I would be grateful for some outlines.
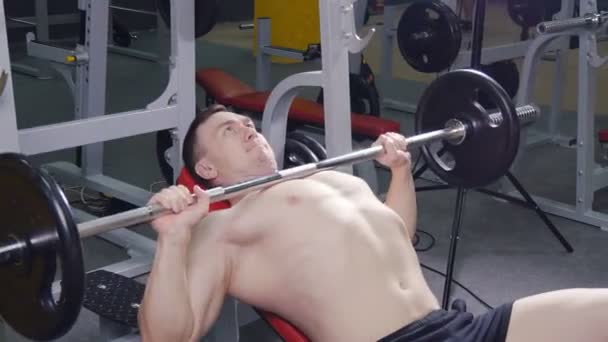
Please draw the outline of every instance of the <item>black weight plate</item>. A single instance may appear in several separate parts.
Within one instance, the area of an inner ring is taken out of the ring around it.
[[[21,335],[34,340],[49,340],[59,338],[70,330],[77,318],[82,304],[84,292],[84,272],[79,235],[69,205],[60,188],[46,172],[36,169],[21,154],[0,154],[0,186],[4,195],[0,200],[0,211],[2,215],[2,227],[0,231],[0,241],[19,241],[27,246],[15,263],[0,264],[0,314],[5,322]],[[57,301],[52,294],[52,284],[55,278],[57,257],[61,265],[61,293]]]
[[[438,176],[449,184],[469,188],[487,185],[497,180],[507,172],[517,153],[519,142],[519,123],[514,106],[505,90],[495,81],[483,73],[472,69],[451,71],[439,77],[429,85],[421,98],[416,115],[416,129],[419,133],[442,129],[450,119],[458,119],[467,126],[467,138],[458,146],[447,142],[442,143],[447,155],[452,157],[454,165],[446,162],[445,155],[441,156],[428,145],[422,147],[423,154],[429,166]],[[502,124],[493,128],[488,119],[491,112],[485,109],[476,101],[480,92],[484,93],[487,97],[503,115]]]
[[[374,83],[368,83],[361,75],[350,73],[349,78],[350,100],[351,112],[359,114],[368,115],[379,117],[380,115],[380,104],[379,93]],[[324,100],[323,90],[321,89],[317,97],[316,102],[322,105]]]
[[[325,147],[319,142],[313,138],[308,136],[303,133],[296,131],[288,133],[287,138],[295,140],[300,142],[307,146],[313,153],[317,156],[318,160],[323,160],[327,159],[327,153]]]
[[[462,33],[458,17],[447,5],[439,1],[429,1],[425,0],[412,3],[403,13],[398,24],[397,33],[397,40],[400,52],[407,63],[415,70],[426,73],[435,73],[446,69],[452,65],[460,50],[462,38]]]
[[[516,96],[519,89],[520,81],[519,71],[516,64],[511,60],[507,60],[503,61],[499,61],[488,65],[481,65],[481,71],[499,83],[505,90],[511,99],[512,99]],[[479,100],[480,104],[487,109],[493,108],[491,101],[482,95]]]
[[[217,17],[219,14],[219,6],[217,0],[195,0],[194,8],[195,18],[195,38],[199,38],[205,35],[213,29],[217,21]],[[157,6],[160,14],[167,26],[170,27],[170,0],[157,0]]]
[[[519,26],[525,29],[535,26],[544,20],[545,16],[545,5],[543,0],[507,0],[507,8],[510,18]]]
[[[129,47],[131,43],[132,39],[131,33],[125,25],[118,19],[117,19],[116,15],[112,15],[112,19],[113,39],[115,44],[122,47]]]
[[[131,43],[132,38],[130,34],[126,34],[115,32],[114,32],[112,37],[114,42],[117,46],[124,47],[129,47]]]
[[[380,115],[380,105],[379,94],[374,84],[369,82],[361,76],[356,74],[350,74],[349,80],[351,104],[351,112],[371,115],[377,117]]]
[[[286,141],[284,155],[284,169],[307,164],[315,162],[319,162],[318,157],[305,145],[299,141],[292,139],[287,138]]]
[[[169,130],[162,130],[157,132],[156,137],[156,152],[157,158],[161,172],[167,184],[172,185],[174,184],[174,171],[168,160],[166,159],[165,152],[173,146],[173,141]]]

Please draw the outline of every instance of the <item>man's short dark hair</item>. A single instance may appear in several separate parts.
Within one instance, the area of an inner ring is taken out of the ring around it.
[[[182,156],[185,167],[197,184],[204,188],[208,189],[213,186],[210,181],[201,177],[196,173],[195,166],[199,160],[203,153],[207,151],[197,151],[198,139],[196,132],[199,126],[203,124],[213,115],[219,112],[227,111],[225,106],[218,104],[214,104],[203,110],[197,110],[195,118],[190,125],[183,142]]]

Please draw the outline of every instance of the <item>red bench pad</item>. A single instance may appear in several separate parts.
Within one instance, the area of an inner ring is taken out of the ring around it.
[[[259,92],[220,69],[203,69],[198,71],[196,76],[197,84],[204,88],[208,95],[221,104],[252,112],[262,113],[271,92]],[[351,118],[352,130],[353,134],[362,135],[374,139],[384,133],[391,132],[399,132],[400,126],[398,122],[368,115],[352,113]],[[295,98],[290,108],[289,120],[324,127],[324,111],[323,106],[313,101],[301,98]]]

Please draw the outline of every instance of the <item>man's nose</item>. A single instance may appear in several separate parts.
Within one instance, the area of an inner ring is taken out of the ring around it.
[[[242,132],[244,141],[248,141],[253,139],[254,138],[256,133],[254,128],[249,127],[246,126],[242,128]]]

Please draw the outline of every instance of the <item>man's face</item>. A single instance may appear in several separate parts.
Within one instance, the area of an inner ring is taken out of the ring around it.
[[[229,112],[220,112],[213,115],[197,129],[198,147],[201,157],[196,165],[196,172],[205,179],[211,180],[218,185],[226,186],[257,177],[269,175],[277,170],[277,166],[274,154],[272,149],[264,137],[256,131],[254,124],[248,117]]]

